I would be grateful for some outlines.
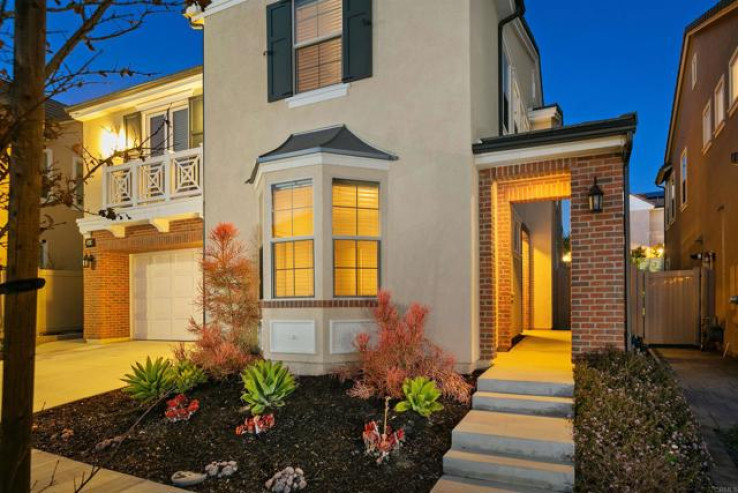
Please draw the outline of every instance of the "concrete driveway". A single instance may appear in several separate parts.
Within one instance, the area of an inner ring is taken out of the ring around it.
[[[35,375],[34,412],[71,402],[119,388],[125,385],[120,379],[125,373],[130,373],[130,366],[136,361],[145,360],[146,356],[172,358],[172,349],[177,343],[153,341],[134,341],[101,345],[95,344],[88,344],[80,340],[54,342],[42,345],[37,348]],[[0,377],[2,374],[2,362],[0,362]]]

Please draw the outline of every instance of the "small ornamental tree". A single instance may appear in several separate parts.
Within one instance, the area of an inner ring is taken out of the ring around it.
[[[257,334],[260,312],[258,296],[258,263],[248,256],[244,245],[238,238],[238,230],[231,223],[219,223],[210,232],[201,265],[203,276],[198,304],[205,316],[205,322],[190,318],[189,330],[197,336],[194,349],[188,352],[181,345],[177,355],[179,359],[188,358],[214,378],[221,379],[239,373],[251,362],[259,357]]]
[[[423,377],[436,382],[443,395],[467,403],[470,395],[471,387],[454,369],[455,359],[425,337],[424,328],[429,308],[413,302],[404,314],[400,314],[388,291],[379,291],[378,296],[378,306],[374,309],[373,314],[379,330],[377,343],[372,346],[370,334],[360,332],[355,341],[360,358],[357,365],[349,368],[342,375],[355,378],[355,385],[348,393],[354,397],[368,398],[373,396],[399,398],[403,397],[403,383],[409,378]]]

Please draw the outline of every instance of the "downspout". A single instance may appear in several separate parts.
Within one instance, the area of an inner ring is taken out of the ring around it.
[[[521,18],[525,13],[525,6],[523,0],[515,0],[515,11],[510,15],[502,19],[498,25],[498,110],[498,135],[503,136],[503,103],[504,99],[503,76],[503,40],[504,26],[518,18]]]

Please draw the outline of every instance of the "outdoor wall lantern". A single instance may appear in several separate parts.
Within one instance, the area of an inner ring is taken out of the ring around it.
[[[83,256],[82,263],[82,267],[85,269],[91,268],[95,261],[95,256],[89,253]]]
[[[603,211],[603,201],[604,193],[602,189],[598,186],[597,182],[597,178],[595,176],[593,185],[590,189],[588,194],[589,204],[589,210],[594,213],[599,213]]]

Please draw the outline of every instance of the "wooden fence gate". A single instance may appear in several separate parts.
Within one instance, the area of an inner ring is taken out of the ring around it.
[[[632,331],[633,335],[641,337],[647,345],[700,345],[700,329],[702,321],[713,315],[712,298],[712,270],[697,268],[689,270],[654,272],[641,271],[632,266],[629,297],[630,301]]]

